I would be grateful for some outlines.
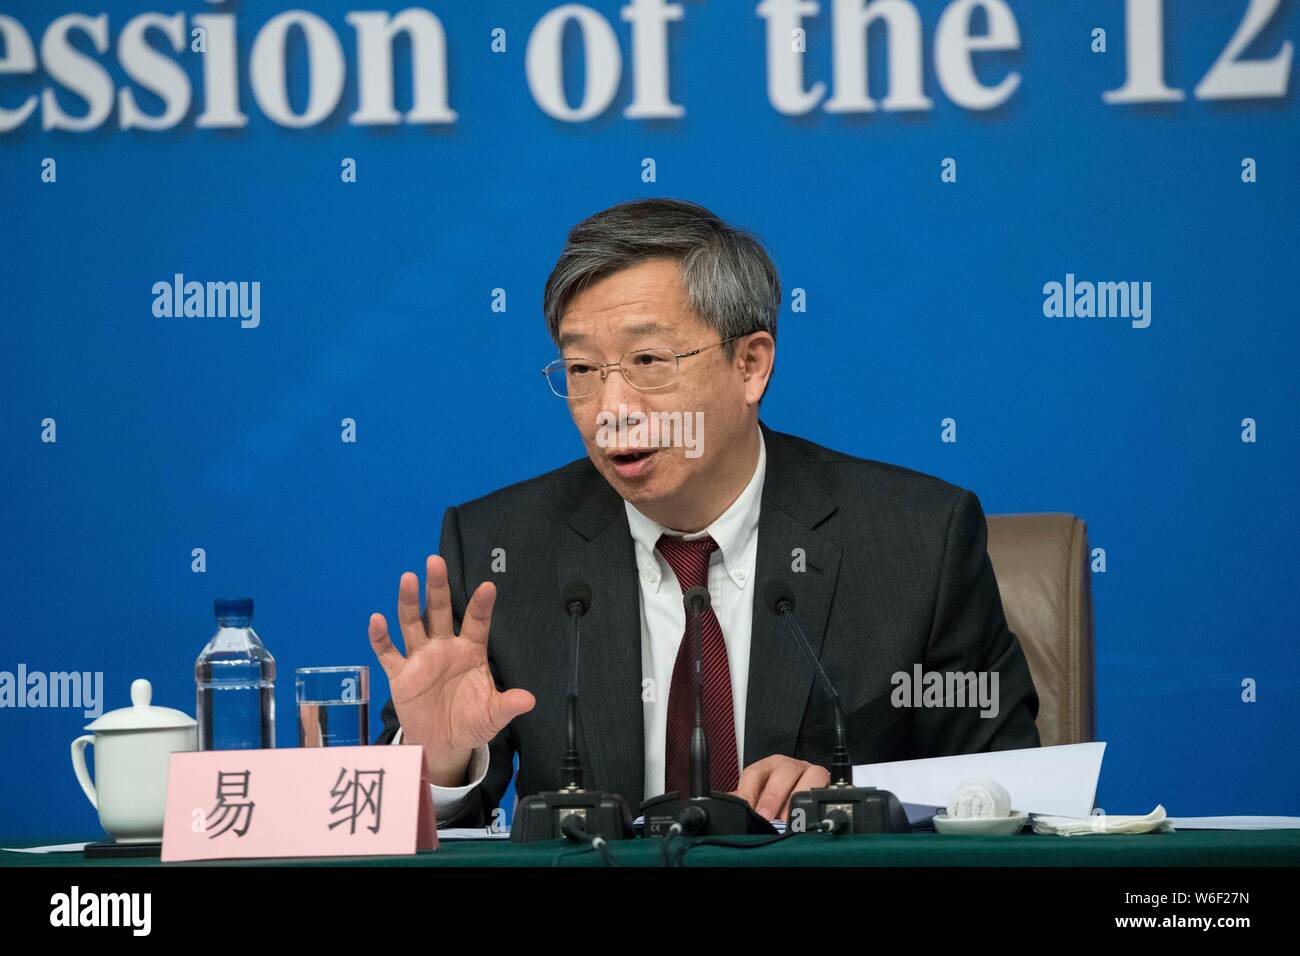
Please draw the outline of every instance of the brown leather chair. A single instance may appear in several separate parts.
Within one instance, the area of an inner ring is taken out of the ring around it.
[[[1026,656],[1040,703],[1036,722],[1042,746],[1087,742],[1095,738],[1094,635],[1090,563],[1085,522],[1070,514],[988,515],[988,551],[997,579],[1008,627],[1017,635]]]

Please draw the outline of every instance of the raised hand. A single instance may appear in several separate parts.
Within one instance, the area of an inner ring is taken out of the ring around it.
[[[455,633],[446,564],[439,556],[429,555],[426,565],[426,610],[422,619],[419,608],[418,577],[406,571],[399,581],[398,618],[406,653],[402,654],[392,643],[384,615],[376,613],[369,618],[369,637],[374,652],[387,675],[404,742],[423,744],[431,782],[444,786],[461,786],[474,748],[487,743],[514,718],[533,709],[536,702],[533,694],[520,688],[498,692],[488,664],[487,646],[496,586],[484,581],[469,599],[459,635]]]

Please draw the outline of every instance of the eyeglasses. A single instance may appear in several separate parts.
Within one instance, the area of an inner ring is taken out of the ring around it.
[[[680,360],[725,345],[744,336],[737,335],[714,344],[681,353],[675,353],[669,349],[641,349],[627,352],[617,362],[599,363],[583,358],[560,358],[549,363],[542,371],[553,393],[561,398],[579,398],[593,394],[609,373],[609,369],[617,368],[631,387],[644,391],[656,390],[673,384],[680,376]]]

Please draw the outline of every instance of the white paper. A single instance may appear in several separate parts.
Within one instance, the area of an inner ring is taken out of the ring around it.
[[[1035,833],[1066,836],[1108,834],[1130,835],[1170,831],[1173,827],[1162,805],[1158,805],[1147,815],[1124,815],[1096,814],[1081,818],[1054,816],[1038,814],[1033,816],[1032,827]]]
[[[1085,818],[1092,812],[1105,742],[998,751],[854,766],[854,785],[875,787],[893,792],[900,800],[909,803],[945,806],[963,781],[969,778],[984,777],[995,779],[1010,792],[1013,811]]]
[[[1176,829],[1214,829],[1237,830],[1292,829],[1300,829],[1300,816],[1206,816],[1204,817],[1170,817],[1169,820]]]
[[[484,827],[474,827],[472,828],[455,828],[437,829],[437,835],[440,840],[449,839],[453,840],[464,839],[496,839],[509,838],[509,830],[490,830]]]
[[[84,842],[82,843],[73,843],[24,848],[0,848],[8,852],[33,853],[74,852],[80,852],[89,844]]]

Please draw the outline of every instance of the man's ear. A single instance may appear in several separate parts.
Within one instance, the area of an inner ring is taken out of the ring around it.
[[[757,405],[765,391],[773,370],[775,354],[775,342],[770,333],[764,331],[751,334],[744,340],[738,343],[736,353],[736,366],[742,377],[745,387],[745,397],[747,405]]]

